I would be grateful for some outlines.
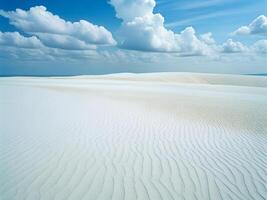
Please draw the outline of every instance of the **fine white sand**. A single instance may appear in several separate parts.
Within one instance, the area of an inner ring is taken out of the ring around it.
[[[262,200],[267,199],[267,78],[252,76],[192,74],[188,73],[157,73],[153,74],[116,74],[118,75],[45,78],[0,78],[0,200],[40,199],[45,200],[59,199],[88,200],[130,200],[134,199],[145,200],[188,200],[209,200],[232,199],[249,200],[253,199]]]

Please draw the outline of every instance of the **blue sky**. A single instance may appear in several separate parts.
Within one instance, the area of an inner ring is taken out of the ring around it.
[[[0,7],[0,75],[65,75],[88,74],[99,74],[123,72],[187,71],[192,72],[229,73],[267,73],[267,0],[199,0],[192,1],[180,0],[109,0],[82,0],[70,1],[36,0],[23,1],[19,0],[1,0]]]

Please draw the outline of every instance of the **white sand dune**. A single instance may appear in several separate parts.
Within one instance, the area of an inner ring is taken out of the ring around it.
[[[256,199],[262,200],[267,199],[267,77],[228,75],[213,75],[182,73],[156,73],[154,74],[124,74],[104,76],[87,76],[64,78],[0,78],[0,200],[42,199],[105,200],[137,199],[142,200],[192,200],[196,199],[205,200],[235,199],[246,200]]]

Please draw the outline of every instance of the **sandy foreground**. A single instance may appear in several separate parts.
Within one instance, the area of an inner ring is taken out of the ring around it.
[[[134,199],[145,200],[196,200],[218,200],[222,199],[259,200],[267,199],[267,77],[232,75],[216,75],[181,73],[157,73],[153,74],[123,74],[100,76],[86,76],[62,78],[0,78],[0,200],[40,199],[45,200],[59,199],[86,200],[130,200]]]

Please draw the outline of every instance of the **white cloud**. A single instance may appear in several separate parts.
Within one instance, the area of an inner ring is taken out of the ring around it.
[[[7,46],[4,48],[0,48],[0,57],[8,59],[15,59],[21,61],[27,60],[28,61],[40,61],[44,62],[48,61],[52,62],[60,60],[63,61],[79,61],[77,60],[89,61],[95,59],[96,59],[100,60],[104,58],[99,57],[99,53],[95,50],[69,50],[57,48],[51,48],[44,46],[40,48],[20,48],[19,49],[17,45],[15,46]]]
[[[212,38],[212,34],[213,33],[210,32],[200,35],[200,39],[208,45],[212,45],[216,44],[216,43],[213,37]]]
[[[46,7],[42,6],[37,6],[31,8],[27,11],[20,9],[16,9],[16,11],[6,11],[0,10],[0,15],[9,19],[11,24],[17,28],[27,33],[34,35],[40,33],[44,33],[60,35],[65,35],[76,39],[88,44],[107,45],[115,45],[116,43],[112,36],[110,32],[102,26],[98,26],[84,20],[77,22],[71,23],[73,22],[66,21],[58,16],[51,13],[51,12],[47,11]],[[56,35],[57,39],[60,37]]]
[[[48,47],[55,48],[70,50],[81,50],[96,49],[96,45],[89,44],[83,41],[71,36],[65,35],[54,34],[44,33],[37,33],[36,35],[38,36],[44,45]]]
[[[163,25],[163,18],[159,13],[154,15],[146,15],[142,17],[137,17],[132,20],[134,21],[124,22],[120,30],[120,35],[122,39],[121,47],[128,49],[148,51],[180,51],[178,44],[178,39],[173,32],[165,29]]]
[[[260,40],[258,41],[254,44],[252,48],[253,48],[254,51],[258,53],[267,54],[267,40]]]
[[[71,38],[70,36],[59,35],[59,38],[56,38],[57,35],[53,34],[49,36],[45,33],[47,35],[40,36],[45,38],[45,43],[42,43],[36,36],[26,37],[17,32],[0,32],[0,57],[8,59],[14,59],[22,61],[24,60],[37,61],[43,61],[66,60],[91,60],[96,58],[103,59],[99,57],[99,53],[95,50],[94,45],[89,46],[81,41],[77,42],[75,38]],[[69,37],[64,39],[68,41],[60,41],[65,37]],[[62,43],[63,47],[59,45]],[[69,48],[66,46],[69,45]]]
[[[196,55],[208,55],[213,56],[214,52],[215,53],[214,49],[203,41],[200,40],[196,35],[195,31],[192,27],[188,27],[183,31],[182,30],[181,34],[174,34],[179,38],[179,42],[178,43],[180,47],[181,52],[186,55],[191,55],[189,54]]]
[[[227,53],[239,53],[248,51],[248,48],[240,42],[236,41],[231,40],[233,39],[229,39],[224,43],[222,45],[222,52]]]
[[[259,34],[267,34],[267,17],[263,15],[260,15],[255,19],[247,26],[243,26],[238,29],[232,33],[234,34],[232,35],[242,35]]]
[[[114,6],[116,13],[117,17],[123,20],[119,33],[119,39],[120,41],[119,46],[122,48],[133,50],[149,51],[160,52],[179,52],[184,55],[209,55],[213,50],[204,42],[198,39],[195,33],[195,30],[191,27],[187,28],[179,34],[175,34],[173,31],[165,29],[164,22],[164,17],[158,13],[154,14],[153,11],[156,4],[155,0],[111,0],[110,3]]]
[[[111,0],[110,2],[114,7],[116,12],[116,16],[126,22],[128,22],[132,21],[137,17],[142,17],[149,14],[153,14],[153,10],[156,4],[155,0]]]
[[[10,46],[14,46],[20,48],[39,48],[43,46],[43,45],[40,41],[36,36],[26,37],[17,32],[1,32],[0,30],[0,45]]]
[[[7,46],[1,49],[1,56],[10,54],[11,57],[19,60],[28,59],[45,59],[56,60],[60,59],[65,60],[86,60],[113,61],[135,63],[138,61],[148,63],[164,59],[169,60],[168,56],[172,57],[183,56],[206,55],[215,58],[221,55],[227,57],[226,53],[249,53],[258,55],[267,53],[267,40],[260,40],[253,45],[247,47],[242,43],[229,39],[221,45],[216,43],[212,36],[212,33],[207,33],[197,36],[196,32],[193,27],[188,27],[183,30],[179,34],[167,29],[164,24],[164,17],[158,13],[152,13],[156,4],[154,0],[111,0],[111,3],[115,8],[118,17],[122,19],[121,27],[118,33],[119,46],[121,49],[113,48],[111,44],[115,44],[113,37],[105,28],[93,25],[83,20],[74,23],[66,21],[55,15],[47,11],[45,7],[41,6],[34,7],[27,11],[19,9],[9,12],[1,11],[0,15],[7,17],[13,25],[28,34],[34,36],[26,37],[17,32],[0,32],[0,46]],[[176,52],[173,54],[162,54],[159,52]],[[144,53],[138,51],[147,51],[155,53]],[[122,49],[138,50],[136,51],[127,51]],[[98,45],[102,45],[97,50]]]

